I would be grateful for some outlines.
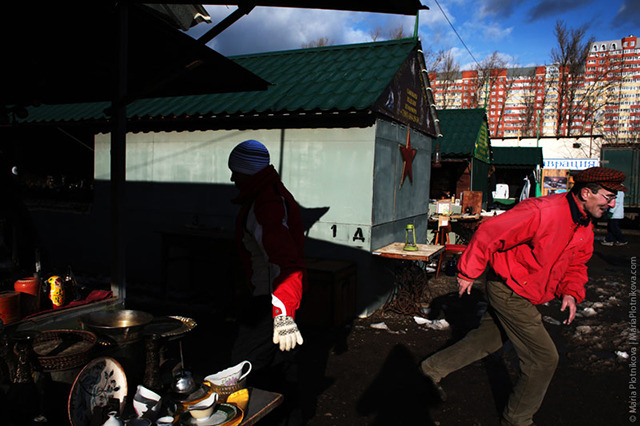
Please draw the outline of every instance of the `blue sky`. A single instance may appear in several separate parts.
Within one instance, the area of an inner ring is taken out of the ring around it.
[[[447,21],[446,16],[478,62],[496,51],[512,66],[544,65],[550,63],[550,51],[556,44],[554,29],[557,20],[564,21],[568,29],[587,25],[586,37],[594,37],[596,41],[619,39],[630,34],[640,37],[640,0],[437,0],[420,0],[430,9],[419,13],[419,36],[425,49],[437,50],[451,50],[462,69],[472,69],[474,60]],[[389,39],[389,31],[402,26],[407,36],[413,33],[415,17],[394,15],[285,8],[255,8],[208,44],[212,48],[227,56],[249,53],[294,49],[300,48],[303,44],[326,37],[335,45],[372,41],[372,32],[377,28],[381,29],[379,40]],[[206,6],[215,24],[235,10],[235,6]],[[214,25],[200,24],[188,33],[196,38]]]

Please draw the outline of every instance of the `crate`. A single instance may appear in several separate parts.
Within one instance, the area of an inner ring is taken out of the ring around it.
[[[352,320],[356,314],[356,296],[357,268],[354,262],[332,259],[306,258],[306,263],[309,287],[303,296],[300,308],[295,316],[301,324],[312,326],[340,326]]]

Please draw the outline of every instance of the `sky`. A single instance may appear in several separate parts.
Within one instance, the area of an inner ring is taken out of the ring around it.
[[[554,29],[558,20],[562,21],[569,30],[586,26],[586,40],[593,36],[596,41],[616,40],[629,35],[640,36],[640,0],[436,0],[420,0],[429,9],[419,12],[419,37],[425,51],[451,51],[463,71],[473,69],[475,64],[496,51],[509,67],[545,65],[550,63],[550,51],[557,45]],[[307,9],[257,7],[211,41],[207,45],[225,56],[297,49],[306,44],[326,37],[333,45],[371,42],[373,33],[379,28],[378,41],[389,39],[391,31],[402,27],[407,36],[413,35],[416,16],[410,16]],[[199,24],[187,33],[196,39],[235,10],[237,6],[205,6],[211,15],[213,24]]]

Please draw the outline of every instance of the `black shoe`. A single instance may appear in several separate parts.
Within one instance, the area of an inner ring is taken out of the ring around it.
[[[445,402],[447,399],[447,395],[446,393],[439,383],[440,382],[435,382],[429,375],[425,373],[420,369],[421,372],[429,384],[432,392],[436,395],[441,402]]]
[[[438,397],[441,402],[445,402],[447,399],[447,395],[446,393],[440,384],[435,382],[429,378],[436,393]]]

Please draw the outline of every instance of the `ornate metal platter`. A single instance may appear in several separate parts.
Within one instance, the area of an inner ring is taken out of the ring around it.
[[[180,316],[167,316],[163,317],[154,318],[154,320],[145,327],[144,332],[145,336],[157,335],[164,339],[171,340],[177,339],[192,331],[197,325],[196,321],[191,318]]]

